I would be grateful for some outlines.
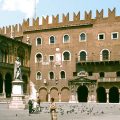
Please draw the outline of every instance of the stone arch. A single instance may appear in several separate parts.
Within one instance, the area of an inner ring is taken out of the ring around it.
[[[5,88],[6,96],[7,98],[11,97],[12,89],[12,77],[10,73],[6,73],[5,78]]]
[[[47,102],[48,100],[48,93],[47,88],[43,87],[42,86],[39,90],[39,97],[42,102]]]
[[[98,87],[96,93],[97,91],[97,102],[104,103],[106,103],[107,99],[106,91],[104,87]]]
[[[39,45],[43,44],[42,43],[42,38],[41,37],[37,37],[36,40],[36,46]]]
[[[110,50],[106,49],[102,49],[100,53],[100,59],[101,61],[105,60],[109,60],[110,58]]]
[[[52,87],[50,90],[50,94],[51,98],[54,98],[57,103],[59,101],[58,90],[56,87]]]
[[[80,61],[86,61],[87,59],[87,52],[85,50],[81,50],[80,52],[79,50],[79,54],[78,57]]]
[[[1,73],[0,74],[0,93],[3,93],[3,77]]]
[[[78,98],[78,102],[87,102],[88,100],[88,88],[84,85],[82,85],[78,87],[77,92]]]
[[[53,35],[52,34],[49,38],[49,44],[55,44],[56,40],[56,37]]]
[[[35,56],[35,63],[38,63],[43,61],[43,54],[41,52],[37,52]]]
[[[70,38],[69,34],[64,34],[63,37],[63,43],[67,43],[70,42]]]
[[[109,102],[112,103],[119,103],[119,91],[117,87],[111,87],[109,90]]]
[[[68,102],[70,98],[70,92],[68,87],[63,87],[61,90],[61,102]]]
[[[87,36],[85,32],[81,32],[79,36],[79,41],[86,41],[87,40]]]
[[[71,61],[71,52],[67,50],[65,50],[62,54],[62,61],[67,61],[65,60],[70,61]]]
[[[23,93],[27,93],[27,91],[28,79],[27,75],[23,75],[22,77],[23,83],[24,81],[23,88]]]

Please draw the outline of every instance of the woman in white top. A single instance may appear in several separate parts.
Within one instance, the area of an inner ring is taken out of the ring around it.
[[[51,116],[51,120],[57,120],[56,105],[54,101],[54,98],[51,98],[50,111]]]

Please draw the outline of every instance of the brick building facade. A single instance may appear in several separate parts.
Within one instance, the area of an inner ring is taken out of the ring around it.
[[[20,40],[24,43],[31,44],[30,67],[30,77],[29,82],[30,86],[29,89],[30,95],[39,96],[41,100],[45,102],[50,100],[51,96],[55,98],[55,101],[64,102],[86,102],[90,101],[97,102],[119,102],[120,86],[120,51],[119,53],[120,45],[120,16],[115,16],[115,9],[112,10],[108,9],[108,16],[104,18],[104,14],[103,10],[99,11],[96,11],[96,17],[92,19],[92,12],[90,11],[89,13],[85,12],[85,16],[84,20],[80,20],[80,12],[77,14],[73,13],[73,20],[69,20],[69,13],[66,15],[63,14],[61,23],[59,20],[59,15],[55,16],[52,16],[52,23],[49,23],[49,16],[45,17],[47,18],[42,17],[42,24],[40,24],[39,18],[33,19],[31,26],[29,19],[23,21],[23,24],[8,27],[4,27],[0,29],[0,33],[10,37],[11,36]]]

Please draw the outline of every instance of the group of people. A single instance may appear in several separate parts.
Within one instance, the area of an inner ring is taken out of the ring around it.
[[[56,111],[57,107],[56,109],[56,103],[54,102],[54,98],[51,98],[51,102],[49,108],[50,108],[51,120],[57,120],[57,115]],[[36,110],[34,109],[33,105],[33,101],[31,99],[28,101],[29,109],[29,114],[33,113],[37,110],[40,111],[41,111],[40,101],[41,103],[41,101],[39,97],[37,97],[37,102],[36,100],[37,103]]]
[[[37,100],[36,103],[38,103],[34,105],[34,100],[30,99],[28,102],[29,110],[29,114],[34,113],[36,110],[36,112],[40,112],[41,110],[40,102],[41,102],[40,98],[38,97],[37,96]]]

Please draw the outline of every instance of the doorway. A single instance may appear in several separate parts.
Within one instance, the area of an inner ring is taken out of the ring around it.
[[[78,100],[78,102],[87,102],[88,100],[88,88],[84,85],[80,86],[79,86],[77,90]]]
[[[97,88],[97,102],[102,103],[106,103],[107,100],[106,91],[104,87],[101,87]]]

